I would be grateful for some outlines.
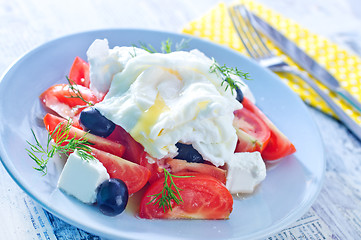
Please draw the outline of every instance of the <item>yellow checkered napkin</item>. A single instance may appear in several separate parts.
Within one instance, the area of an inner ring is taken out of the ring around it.
[[[348,52],[337,45],[320,36],[312,33],[291,20],[286,18],[272,10],[252,0],[243,0],[242,2],[250,10],[268,22],[278,30],[292,40],[310,56],[323,66],[340,81],[341,86],[347,90],[359,100],[361,100],[361,59],[357,56]],[[228,13],[227,7],[224,3],[220,3],[199,19],[193,21],[186,25],[182,32],[208,39],[217,43],[228,46],[242,53],[246,54],[246,50],[235,31]],[[283,74],[279,74],[289,87],[299,94],[302,99],[311,106],[315,107],[328,114],[335,116],[330,108],[326,104],[310,87],[301,80],[293,76]],[[361,115],[357,112],[353,110],[351,106],[346,103],[337,96],[331,93],[329,93],[332,98],[341,105],[344,110],[361,125]],[[266,44],[278,54],[282,53],[268,40]],[[297,66],[291,59],[285,59],[289,64]],[[320,85],[321,89],[327,90],[324,86]]]

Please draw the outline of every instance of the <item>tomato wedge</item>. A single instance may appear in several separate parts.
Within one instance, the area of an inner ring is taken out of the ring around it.
[[[213,165],[208,164],[204,163],[196,163],[188,162],[184,160],[176,159],[172,159],[170,158],[166,160],[166,164],[168,165],[170,169],[172,174],[177,174],[182,172],[184,173],[185,172],[190,174],[192,173],[196,173],[203,174],[211,176],[215,178],[224,184],[226,184],[226,170],[216,167]]]
[[[186,173],[178,175],[194,176],[193,177],[181,178],[172,177],[174,184],[182,190],[179,191],[183,201],[179,205],[173,200],[171,200],[171,209],[165,207],[165,210],[157,204],[149,203],[152,199],[151,195],[157,194],[162,191],[165,178],[161,178],[149,186],[141,201],[139,215],[141,218],[152,219],[213,219],[227,219],[232,211],[233,205],[233,199],[231,194],[222,183],[213,177],[207,175],[192,173],[193,174]],[[168,185],[170,181],[168,177]]]
[[[142,145],[134,140],[129,133],[128,133],[121,127],[117,125],[116,126],[114,130],[114,131],[106,138],[119,143],[125,146],[125,151],[123,156],[121,156],[125,159],[135,163],[140,164],[141,158],[144,151],[144,149]]]
[[[70,89],[69,84],[58,84],[53,86],[52,86],[45,91],[40,95],[40,99],[43,105],[47,108],[56,113],[60,116],[66,118],[72,118],[78,115],[84,108],[88,107],[87,102],[96,103],[100,101],[91,90],[87,88],[80,85],[77,86],[79,92],[84,100],[80,99],[81,98],[76,97],[76,93]]]
[[[98,149],[120,157],[123,155],[125,148],[124,146],[120,144],[104,138],[88,133],[75,127],[71,126],[68,133],[69,133],[68,138],[74,138],[78,139],[82,137],[86,134],[87,140],[93,144],[93,147]],[[46,128],[51,135],[60,123],[64,123],[63,127],[58,127],[57,133],[61,131],[67,122],[67,120],[48,113],[44,118],[44,123]],[[55,133],[53,135],[54,141],[59,134]]]
[[[270,130],[263,120],[253,113],[245,108],[237,110],[233,112],[235,117],[233,123],[234,127],[236,128],[236,132],[238,137],[238,141],[237,146],[235,152],[252,152],[257,151],[262,152],[266,146],[270,138],[271,134]]]
[[[168,158],[160,159],[154,159],[144,152],[141,157],[140,165],[145,167],[150,170],[151,176],[148,182],[152,183],[160,178],[164,177],[164,168],[173,174],[186,173],[194,173],[208,175],[213,177],[217,179],[224,184],[226,183],[226,170],[214,166],[214,165],[203,163],[196,163],[188,162],[184,160]],[[154,163],[150,163],[149,160],[152,162]]]
[[[276,160],[284,157],[294,153],[296,150],[295,146],[292,143],[265,115],[262,111],[255,106],[249,99],[245,98],[242,103],[244,107],[256,115],[264,121],[270,129],[271,133],[270,139],[267,145],[264,149],[261,154],[264,160]]]
[[[146,168],[135,163],[126,160],[117,156],[111,154],[91,147],[92,151],[91,154],[101,162],[107,170],[108,174],[109,174],[110,178],[116,178],[120,179],[124,181],[128,188],[129,194],[132,194],[140,190],[147,183],[150,176],[150,171]]]
[[[166,160],[167,159],[158,159],[152,158],[149,154],[144,151],[141,155],[140,161],[140,165],[146,167],[149,171],[150,169],[151,175],[149,181],[151,183],[152,183],[162,177],[164,177],[164,173],[163,169],[166,168],[168,171],[169,169],[170,168],[167,169]]]
[[[69,75],[69,79],[75,83],[76,84],[81,85],[85,87],[89,88],[90,83],[89,70],[89,64],[84,60],[77,56],[74,61],[70,70]]]

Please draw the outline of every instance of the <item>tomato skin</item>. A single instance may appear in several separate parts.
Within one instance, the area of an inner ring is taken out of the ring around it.
[[[120,144],[104,138],[88,133],[82,130],[75,127],[71,126],[68,133],[69,133],[69,138],[73,138],[74,136],[77,140],[78,139],[82,137],[86,134],[88,135],[86,136],[88,141],[94,144],[93,147],[98,149],[120,157],[123,155],[125,148],[124,146]],[[54,133],[53,132],[60,123],[64,123],[64,127],[67,122],[68,121],[64,119],[48,113],[49,114],[46,114],[44,118],[44,122],[45,126],[49,133],[50,134]],[[55,139],[57,134],[54,134]],[[62,129],[60,128],[59,127],[58,131]]]
[[[164,178],[161,178],[149,186],[142,199],[140,205],[139,217],[149,219],[224,219],[228,219],[233,207],[233,199],[231,194],[221,182],[211,176],[194,173],[193,174],[186,173],[178,175],[187,176],[192,176],[194,177],[182,178],[173,177],[174,184],[182,190],[179,191],[182,198],[183,202],[178,205],[172,199],[171,202],[172,210],[165,208],[165,212],[158,204],[154,205],[153,203],[148,204],[152,199],[151,195],[160,193],[163,188]],[[169,178],[167,183],[170,183]]]
[[[121,156],[125,159],[135,163],[140,164],[140,163],[144,149],[142,145],[134,140],[129,133],[128,133],[121,127],[117,125],[116,126],[114,130],[107,138],[108,139],[119,143],[125,146],[125,151],[123,156]]]
[[[149,171],[150,169],[151,175],[149,179],[149,182],[152,183],[162,177],[164,177],[164,170],[162,169],[167,168],[165,169],[169,170],[169,166],[166,165],[166,159],[158,159],[152,158],[149,154],[144,151],[143,152],[141,155],[140,161],[140,165],[146,167]],[[150,163],[150,161],[152,162],[154,163]]]
[[[227,176],[226,170],[216,167],[213,165],[202,163],[198,163],[188,162],[184,160],[176,159],[172,159],[170,158],[166,160],[166,164],[168,165],[170,170],[172,174],[184,173],[185,172],[190,174],[193,173],[203,174],[211,176],[215,178],[221,182],[221,183],[226,184],[226,174]]]
[[[138,191],[143,188],[148,181],[150,175],[150,171],[144,167],[132,162],[128,161],[124,159],[106,152],[91,147],[92,151],[91,154],[99,160],[104,166],[106,168],[110,178],[116,178],[120,179],[124,181],[128,188],[129,194],[130,195]]]
[[[132,194],[138,191],[148,182],[150,175],[150,171],[146,168],[135,163],[126,160],[120,157],[123,155],[125,149],[123,145],[101,137],[85,132],[75,127],[71,126],[69,130],[69,134],[68,138],[72,138],[74,137],[78,139],[86,134],[87,140],[95,145],[88,146],[92,149],[91,154],[97,158],[103,164],[111,178],[118,178],[124,181],[128,188],[129,194]],[[48,113],[44,118],[44,123],[46,128],[49,132],[51,135],[53,132],[60,123],[65,123],[68,121],[54,115]],[[57,134],[54,134],[55,139]]]
[[[151,157],[145,152],[142,153],[140,164],[150,170],[151,174],[149,181],[151,184],[160,178],[164,177],[164,168],[172,174],[187,173],[194,173],[207,175],[211,176],[215,178],[224,184],[226,183],[226,170],[214,166],[214,165],[203,163],[194,163],[179,159],[166,158],[160,159],[156,159]],[[149,160],[154,163],[149,163],[148,158]]]
[[[70,89],[68,84],[57,84],[52,86],[42,93],[39,98],[44,106],[45,107],[56,113],[60,116],[65,118],[69,117],[72,118],[80,114],[83,109],[87,107],[86,103],[81,99],[76,97],[76,94]],[[82,97],[88,102],[96,103],[100,101],[93,92],[89,89],[85,87],[79,85],[77,86]],[[83,106],[85,107],[78,107]]]
[[[234,119],[233,124],[236,128],[237,135],[238,137],[238,141],[237,146],[235,152],[253,152],[257,151],[262,152],[267,145],[271,135],[271,131],[270,130],[264,121],[255,114],[245,108],[244,108],[234,111]]]
[[[279,159],[292,154],[297,151],[296,150],[295,146],[286,138],[284,138],[284,136],[281,132],[277,132],[275,131],[271,133],[271,137],[269,142],[267,146],[261,154],[264,159],[270,161]]]
[[[244,107],[259,117],[266,123],[269,128],[271,132],[271,136],[269,141],[267,145],[264,149],[261,154],[263,159],[268,161],[277,160],[284,157],[294,153],[296,150],[295,146],[292,143],[265,115],[262,111],[255,106],[249,99],[245,98],[242,103]]]
[[[76,58],[75,58],[69,73],[69,79],[75,83],[76,84],[89,88],[90,83],[89,70],[89,64],[84,60],[77,56]]]

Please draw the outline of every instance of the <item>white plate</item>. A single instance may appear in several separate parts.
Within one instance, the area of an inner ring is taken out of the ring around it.
[[[39,47],[20,58],[5,74],[0,84],[0,139],[0,151],[3,164],[16,183],[28,194],[50,212],[67,222],[88,232],[110,238],[142,239],[253,239],[265,237],[282,229],[302,216],[309,208],[317,196],[321,188],[325,164],[323,153],[323,146],[316,126],[303,102],[281,82],[277,76],[252,61],[229,49],[191,36],[156,31],[129,29],[114,29],[81,33],[57,39]],[[55,83],[60,81],[64,82],[74,58],[78,56],[85,58],[86,50],[96,38],[107,38],[111,46],[137,44],[141,41],[159,47],[161,42],[169,38],[174,42],[178,42],[183,38],[193,38],[190,42],[191,48],[197,48],[214,58],[222,65],[237,67],[249,73],[253,80],[247,82],[255,95],[259,106],[269,117],[291,140],[298,150],[294,155],[286,158],[268,170],[266,179],[252,196],[234,200],[234,208],[229,220],[220,221],[198,220],[146,220],[136,217],[134,211],[127,211],[116,217],[108,217],[103,215],[93,206],[86,205],[56,190],[57,174],[56,168],[50,162],[48,175],[43,176],[33,169],[35,165],[26,152],[27,145],[26,140],[32,140],[31,127],[44,142],[47,133],[41,126],[41,117],[44,113],[40,106],[38,96],[42,92]]]

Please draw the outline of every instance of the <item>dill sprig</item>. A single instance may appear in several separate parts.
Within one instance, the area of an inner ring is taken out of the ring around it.
[[[190,39],[183,39],[179,42],[177,42],[175,47],[176,51],[179,51],[184,50],[189,48],[189,42],[192,40]]]
[[[170,209],[172,212],[172,200],[178,205],[184,202],[180,194],[181,189],[175,185],[174,180],[173,182],[173,177],[178,178],[183,178],[194,177],[192,176],[179,176],[173,175],[170,173],[164,168],[165,179],[164,180],[163,187],[162,191],[157,194],[155,194],[147,196],[153,198],[146,204],[150,204],[152,203],[154,205],[158,204],[159,208],[163,208],[163,211],[166,212],[166,209]],[[168,178],[170,182],[169,184],[168,182]]]
[[[146,44],[142,42],[140,42],[140,48],[141,48],[146,51],[150,53],[157,53],[158,51],[150,44]],[[138,47],[137,45],[133,45],[134,47]]]
[[[239,85],[242,84],[241,82],[236,80],[232,78],[232,75],[234,75],[242,78],[246,80],[250,80],[249,73],[246,73],[240,70],[236,67],[235,68],[227,67],[226,65],[220,66],[213,58],[213,63],[210,68],[210,72],[212,73],[221,74],[221,76],[223,80],[221,84],[222,87],[225,82],[227,85],[225,88],[226,91],[229,87],[231,90],[232,96],[234,91],[238,91],[236,90],[239,89]]]
[[[137,56],[135,47],[133,44],[132,49],[133,49],[133,53],[131,52],[129,52],[130,56],[133,58]]]
[[[169,53],[173,52],[172,48],[173,44],[172,40],[168,38],[167,40],[161,42],[161,53]],[[181,41],[175,44],[175,51],[180,51],[189,48],[189,45],[190,39],[182,39]],[[140,48],[150,53],[158,53],[158,52],[151,44],[147,44],[140,42]],[[133,47],[138,47],[138,46],[133,44]],[[132,54],[131,54],[132,56],[134,55]]]
[[[28,141],[26,142],[30,145],[30,149],[26,149],[30,158],[32,158],[39,167],[34,167],[34,169],[41,172],[45,175],[47,174],[47,165],[49,160],[57,153],[60,155],[63,154],[68,155],[76,150],[79,155],[83,160],[87,161],[96,159],[90,154],[91,148],[87,145],[93,145],[86,139],[86,134],[78,139],[74,137],[69,139],[69,131],[71,126],[71,122],[67,121],[66,123],[64,122],[59,123],[52,133],[48,134],[46,146],[42,145],[36,136],[33,130],[31,129],[32,134],[35,140],[35,144],[33,144]],[[52,144],[52,139],[54,141]]]
[[[66,75],[67,82],[68,80],[69,90],[70,96],[67,96],[67,98],[78,98],[84,102],[85,104],[85,106],[93,106],[95,104],[93,103],[88,101],[84,99],[84,98],[81,93],[79,89],[78,84],[77,84],[67,76]],[[79,108],[84,107],[84,106],[75,106]],[[75,94],[75,96],[70,93],[70,91]]]
[[[171,53],[172,51],[172,41],[169,39],[166,40],[161,42],[161,49],[162,53]]]

